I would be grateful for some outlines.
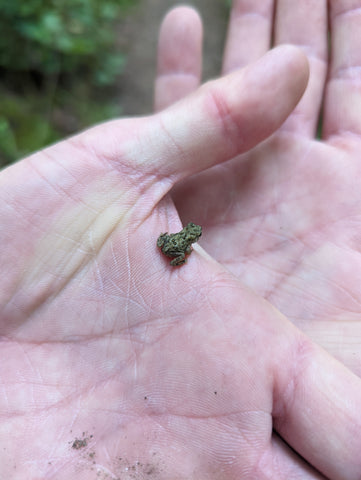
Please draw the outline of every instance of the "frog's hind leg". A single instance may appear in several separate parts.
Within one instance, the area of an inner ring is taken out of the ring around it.
[[[184,264],[186,262],[186,258],[185,253],[180,253],[179,256],[178,256],[171,261],[170,264],[173,266],[178,266]]]

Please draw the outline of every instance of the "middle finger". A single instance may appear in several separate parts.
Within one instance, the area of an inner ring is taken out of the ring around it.
[[[255,61],[267,52],[271,44],[273,9],[273,0],[233,0],[224,56],[223,63],[223,74],[227,74],[231,71],[244,66]]]

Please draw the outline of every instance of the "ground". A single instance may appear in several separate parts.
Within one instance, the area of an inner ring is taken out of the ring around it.
[[[127,63],[125,71],[121,77],[119,83],[120,96],[119,101],[122,106],[124,115],[136,115],[147,114],[152,111],[153,97],[153,85],[155,73],[157,40],[158,32],[161,21],[167,11],[173,7],[182,3],[174,0],[136,0],[138,4],[120,27],[120,48],[127,53]],[[227,9],[225,0],[194,0],[186,3],[199,11],[203,19],[205,29],[204,40],[204,79],[219,76],[224,41],[227,23]]]

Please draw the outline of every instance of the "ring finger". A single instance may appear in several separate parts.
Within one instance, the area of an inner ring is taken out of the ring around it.
[[[274,41],[275,45],[287,43],[300,47],[308,57],[310,72],[309,82],[305,94],[293,113],[287,120],[282,128],[292,132],[310,137],[313,137],[316,133],[318,121],[322,100],[327,71],[327,0],[310,0],[299,2],[292,0],[278,0],[275,16],[275,22]]]

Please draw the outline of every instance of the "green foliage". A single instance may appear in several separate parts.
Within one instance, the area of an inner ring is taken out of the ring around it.
[[[102,121],[120,114],[120,108],[109,95],[110,88],[124,67],[125,56],[116,50],[116,30],[120,18],[129,7],[136,4],[136,0],[0,0],[0,167],[61,138],[96,122]]]
[[[49,115],[46,114],[45,96],[29,95],[26,100],[8,91],[1,89],[0,94],[0,150],[1,154],[0,161],[0,166],[4,165],[10,161],[14,160],[29,152],[39,149],[45,144],[50,143],[60,138],[60,132],[56,132],[49,121]],[[47,108],[47,113],[49,112],[49,108]]]
[[[0,168],[30,153],[40,149],[74,132],[102,121],[121,115],[121,106],[105,96],[99,98],[99,94],[92,97],[92,89],[79,84],[71,90],[66,90],[62,88],[48,88],[46,92],[28,91],[24,98],[0,87]]]
[[[0,0],[0,66],[6,69],[15,70],[35,71],[44,75],[71,72],[82,70],[89,73],[90,79],[94,84],[111,84],[124,61],[124,57],[111,51],[114,44],[115,34],[115,24],[126,7],[130,6],[133,2],[129,0]]]

